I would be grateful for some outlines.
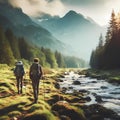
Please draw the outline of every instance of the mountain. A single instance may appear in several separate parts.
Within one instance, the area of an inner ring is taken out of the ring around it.
[[[105,30],[104,28],[100,26],[96,23],[90,18],[85,18],[82,14],[76,13],[77,12],[71,10],[64,16],[62,18],[58,17],[52,17],[48,19],[41,19],[37,18],[33,20],[35,21],[43,27],[50,31],[55,37],[60,39],[63,42],[67,44],[70,44],[76,52],[76,54],[75,55],[83,58],[87,60],[89,59],[92,49],[94,49],[96,46],[97,45],[100,34],[103,33],[104,35]]]
[[[6,3],[0,3],[0,25],[5,29],[9,28],[12,29],[12,30],[16,36],[20,37],[24,37],[28,42],[33,43],[38,46],[41,46],[52,49],[52,50],[56,50],[60,51],[64,53],[68,53],[72,51],[70,49],[70,51],[68,50],[70,47],[57,39],[47,30],[39,25],[32,21],[30,17],[23,13],[21,9],[19,8],[12,7],[10,4]]]

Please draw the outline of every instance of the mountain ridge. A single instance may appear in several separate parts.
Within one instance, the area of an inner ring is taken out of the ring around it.
[[[14,33],[17,37],[23,37],[29,42],[31,42],[39,47],[44,46],[42,47],[49,48],[54,51],[57,50],[67,54],[68,52],[69,54],[69,46],[55,38],[48,30],[39,25],[32,21],[30,17],[23,13],[21,8],[15,8],[13,7],[9,4],[4,3],[0,3],[0,25],[5,29],[10,28]]]
[[[43,27],[50,31],[55,37],[60,39],[63,42],[67,44],[70,44],[76,52],[76,54],[74,55],[87,59],[87,61],[90,57],[91,52],[93,48],[95,48],[98,42],[99,37],[102,32],[104,35],[105,30],[104,28],[100,26],[93,20],[89,18],[88,20],[85,16],[72,10],[70,10],[70,11],[63,16],[64,17],[57,18],[51,17],[50,19],[39,21],[39,19],[35,19],[37,20],[35,21]]]

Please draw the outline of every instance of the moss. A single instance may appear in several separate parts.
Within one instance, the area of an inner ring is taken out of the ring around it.
[[[9,120],[9,117],[7,116],[0,116],[0,120]]]
[[[33,100],[34,100],[33,96],[33,92],[31,84],[31,82],[29,82],[29,77],[27,73],[26,76],[26,82],[25,80],[26,89],[23,89],[23,93],[25,94],[18,95],[18,94],[14,92],[17,91],[16,84],[15,76],[13,75],[13,71],[10,70],[7,66],[5,70],[0,70],[1,71],[0,78],[0,91],[3,92],[3,95],[0,100],[0,110],[1,108],[0,118],[7,120],[8,119],[30,119],[35,120],[33,119],[48,120],[61,120],[57,117],[61,117],[53,114],[53,111],[51,111],[51,106],[46,102],[51,99],[57,99],[58,102],[60,96],[60,100],[66,99],[67,101],[67,98],[71,99],[72,96],[69,96],[61,94],[59,90],[57,90],[54,86],[57,81],[54,79],[52,78],[56,78],[56,77],[59,71],[61,75],[61,70],[47,69],[45,67],[45,74],[46,72],[45,79],[43,80],[41,80],[40,88],[40,92],[38,102],[37,104],[33,104]],[[72,105],[69,110],[70,112],[73,111],[78,114],[82,114],[82,111],[79,111],[80,109],[73,108]],[[9,93],[9,96],[6,96],[6,93]],[[66,118],[69,118],[69,116],[67,117],[66,115]],[[62,118],[65,118],[65,116],[63,115],[64,117]],[[55,101],[56,102],[55,100],[53,103],[53,105]],[[43,83],[44,81],[44,85]],[[13,118],[14,117],[16,118]]]
[[[56,103],[52,106],[52,110],[58,112],[58,113],[60,116],[63,115],[67,116],[72,120],[86,120],[86,119],[82,110],[79,108],[72,106],[68,103],[64,101],[60,101]]]
[[[13,112],[9,112],[8,115],[10,118],[16,117],[21,115],[21,112],[17,111],[11,111]]]
[[[51,112],[46,110],[47,111],[41,111],[33,112],[33,113],[26,116],[23,120],[57,120],[57,119]]]
[[[28,111],[29,112],[33,112],[37,110],[44,110],[44,107],[40,104],[35,104],[33,105],[32,105]]]

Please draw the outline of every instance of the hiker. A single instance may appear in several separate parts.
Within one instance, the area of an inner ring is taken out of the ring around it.
[[[23,78],[23,77],[25,73],[22,61],[18,61],[16,64],[16,66],[14,70],[14,74],[16,77],[17,82],[17,86],[18,94],[21,94],[22,92]]]
[[[40,78],[42,78],[43,73],[41,65],[39,63],[39,58],[34,58],[34,61],[30,67],[30,70],[29,75],[32,82],[33,91],[34,97],[34,102],[37,103],[38,99],[39,90],[39,86]]]

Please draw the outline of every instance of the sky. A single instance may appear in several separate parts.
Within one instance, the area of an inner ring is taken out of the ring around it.
[[[43,15],[44,13],[52,15],[52,16],[57,15],[61,16],[61,17],[65,15],[69,10],[74,10],[78,13],[80,13],[87,17],[90,17],[96,22],[100,25],[106,25],[109,21],[112,10],[114,9],[114,10],[117,14],[120,10],[120,0],[5,0],[8,1],[14,6],[17,6],[22,8],[23,12],[29,15],[34,17]],[[0,0],[0,1],[4,1],[2,0]]]

